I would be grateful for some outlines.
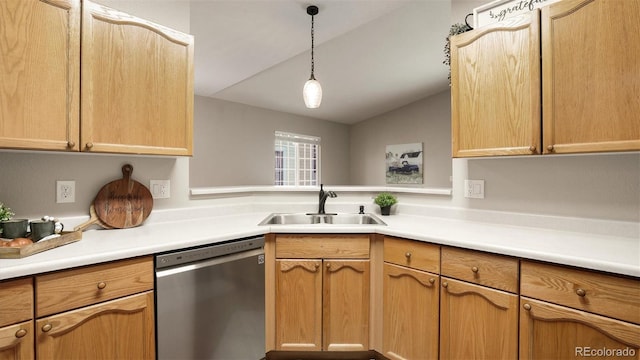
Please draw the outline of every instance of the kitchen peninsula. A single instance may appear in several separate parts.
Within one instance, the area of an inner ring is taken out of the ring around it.
[[[533,226],[508,225],[485,221],[473,221],[450,217],[434,216],[434,212],[443,213],[443,209],[405,209],[399,214],[382,217],[388,225],[336,225],[328,224],[259,226],[258,223],[273,211],[280,211],[284,207],[304,211],[300,204],[287,204],[265,211],[245,200],[243,205],[164,210],[155,211],[144,225],[132,229],[110,230],[93,229],[84,232],[82,240],[53,250],[22,259],[0,259],[0,279],[5,283],[44,274],[55,274],[61,270],[90,268],[112,264],[116,266],[126,260],[145,259],[149,255],[185,248],[195,247],[258,235],[267,234],[266,254],[267,284],[273,279],[269,269],[273,270],[273,249],[280,234],[317,238],[343,236],[345,243],[352,236],[366,235],[370,239],[371,295],[370,331],[367,348],[382,351],[382,305],[379,301],[383,292],[381,267],[383,255],[386,263],[387,250],[382,251],[382,245],[397,239],[403,239],[412,243],[434,246],[437,252],[453,249],[473,251],[474,256],[505,256],[523,264],[547,264],[563,268],[570,272],[577,271],[618,279],[636,284],[626,288],[626,292],[640,292],[639,280],[640,274],[640,244],[633,223],[596,221],[590,225],[588,220],[565,220],[576,224],[565,224],[563,229],[537,228]],[[440,286],[450,285],[455,290],[452,278],[445,281],[446,269],[442,269],[442,279],[439,274],[440,260],[438,254],[436,260],[437,267],[433,276]],[[600,234],[566,230],[581,223],[582,228],[600,227]],[[277,349],[275,334],[267,330],[267,349]],[[267,324],[270,324],[269,306],[273,305],[270,295],[274,288],[268,286],[266,295],[267,309]],[[617,235],[604,235],[607,226],[615,230]],[[331,209],[349,210],[335,203]],[[84,217],[66,220],[71,225]],[[632,327],[639,319],[627,319]],[[420,255],[420,251],[414,251],[416,262]]]

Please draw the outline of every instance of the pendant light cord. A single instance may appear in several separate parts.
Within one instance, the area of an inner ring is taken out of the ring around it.
[[[314,72],[314,15],[311,15],[311,75],[310,79],[315,81]]]

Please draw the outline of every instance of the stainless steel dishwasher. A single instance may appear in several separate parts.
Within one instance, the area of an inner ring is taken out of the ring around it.
[[[256,360],[265,358],[265,326],[264,237],[254,237],[210,246],[169,253],[156,256],[156,309],[157,355],[158,359],[183,359]]]

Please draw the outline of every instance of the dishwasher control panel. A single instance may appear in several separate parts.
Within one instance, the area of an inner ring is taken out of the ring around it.
[[[264,244],[265,240],[263,236],[237,240],[219,244],[214,244],[209,246],[198,248],[178,251],[156,256],[156,269],[160,269],[189,263],[218,257],[250,250],[264,248]]]

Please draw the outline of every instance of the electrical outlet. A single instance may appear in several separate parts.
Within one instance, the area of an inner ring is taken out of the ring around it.
[[[170,198],[170,180],[150,180],[150,186],[152,197],[155,199],[159,199]]]
[[[471,198],[484,199],[484,180],[465,180],[464,189],[465,187],[465,198]]]
[[[56,203],[75,203],[75,181],[56,181]]]

